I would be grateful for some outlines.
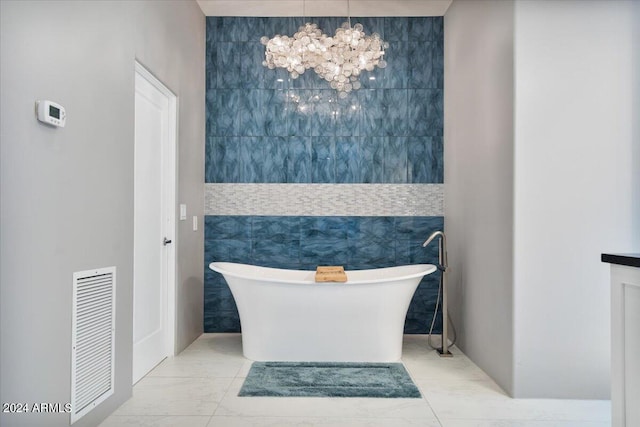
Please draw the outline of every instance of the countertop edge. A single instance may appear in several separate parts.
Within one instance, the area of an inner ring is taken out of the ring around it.
[[[618,254],[607,254],[603,253],[601,256],[601,261],[607,263],[627,266],[640,268],[640,253]]]

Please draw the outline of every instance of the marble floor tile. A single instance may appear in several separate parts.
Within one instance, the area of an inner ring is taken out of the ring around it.
[[[211,417],[207,416],[142,416],[138,415],[134,416],[127,416],[113,415],[103,422],[99,427],[207,427]]]
[[[437,382],[424,379],[415,379],[416,383],[440,419],[448,419],[500,420],[563,421],[583,421],[606,422],[610,420],[610,401],[546,399],[514,399],[510,397],[491,380],[450,380]]]
[[[133,387],[133,396],[103,423],[101,427],[149,427],[205,427],[270,426],[279,427],[302,426],[337,427],[349,426],[388,427],[601,427],[610,426],[611,405],[609,401],[534,399],[512,399],[491,379],[455,346],[451,346],[452,358],[441,358],[429,345],[426,335],[408,335],[404,336],[402,361],[423,395],[420,399],[237,397],[238,392],[253,362],[243,357],[241,334],[203,334],[179,355],[165,360]],[[440,337],[433,337],[436,345]]]
[[[248,374],[253,362],[246,359],[243,365],[237,375],[238,378],[246,378]]]
[[[443,427],[607,427],[612,424],[609,422],[573,421],[565,421],[557,420],[545,421],[511,420],[455,420],[441,419],[440,421]]]
[[[242,356],[242,344],[241,335],[236,333],[229,333],[225,334],[203,334],[177,356],[201,357],[206,358],[223,359],[227,358],[232,359],[244,359]]]
[[[469,379],[470,380],[489,380],[490,377],[462,353],[454,354],[454,357],[440,357],[437,351],[433,350],[428,353],[403,357],[403,362],[413,379],[427,379],[436,381],[459,380]]]
[[[232,378],[236,377],[240,370],[245,365],[245,361],[241,359],[225,360],[220,360],[213,358],[207,358],[184,356],[179,356],[166,359],[149,373],[146,377],[200,377],[223,378]]]
[[[354,418],[330,417],[241,417],[213,416],[210,421],[207,427],[304,427],[314,426],[323,427],[440,427],[441,425],[437,420],[433,420],[402,418]]]
[[[132,398],[123,404],[114,414],[119,415],[212,415],[228,389],[232,378],[193,378],[153,377],[147,376],[134,386]]]
[[[215,415],[265,417],[281,416],[288,417],[339,417],[343,418],[366,417],[383,417],[416,418],[428,420],[436,420],[434,413],[425,399],[406,399],[402,398],[392,399],[368,398],[326,398],[304,397],[287,398],[275,397],[241,397],[237,395],[244,381],[244,378],[236,378],[231,385],[228,392],[215,410]]]

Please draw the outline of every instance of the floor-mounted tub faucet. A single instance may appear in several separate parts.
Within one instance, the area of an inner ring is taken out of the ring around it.
[[[428,239],[424,242],[422,246],[425,247],[430,243],[437,237],[440,237],[439,244],[439,269],[444,272],[448,266],[447,256],[446,241],[446,237],[443,231],[436,231],[430,235]]]
[[[435,239],[440,236],[439,245],[439,256],[438,267],[441,271],[440,283],[440,287],[442,294],[442,347],[435,350],[437,350],[441,357],[450,357],[453,355],[449,352],[448,329],[448,317],[447,299],[446,276],[448,266],[446,242],[446,237],[443,231],[436,231],[430,235],[428,239],[424,242],[422,246],[425,247]],[[432,337],[429,334],[429,339]]]

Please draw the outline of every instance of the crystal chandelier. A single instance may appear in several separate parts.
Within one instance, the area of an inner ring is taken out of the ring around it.
[[[293,36],[277,35],[270,39],[264,35],[261,39],[261,43],[265,46],[265,59],[262,64],[272,70],[277,67],[286,69],[290,74],[291,78],[296,79],[307,70],[311,68],[322,78],[329,82],[330,86],[337,91],[340,98],[345,98],[348,93],[361,87],[359,77],[363,71],[371,71],[376,67],[385,68],[387,64],[383,57],[384,51],[388,46],[377,33],[366,35],[362,25],[358,23],[351,27],[350,17],[335,33],[333,37],[328,36],[321,31],[316,24],[304,23]]]

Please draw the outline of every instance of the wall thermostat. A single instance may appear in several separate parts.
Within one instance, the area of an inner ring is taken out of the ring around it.
[[[64,127],[66,120],[66,115],[64,107],[52,101],[44,100],[42,101],[36,101],[36,112],[38,120],[44,123],[58,127]]]

